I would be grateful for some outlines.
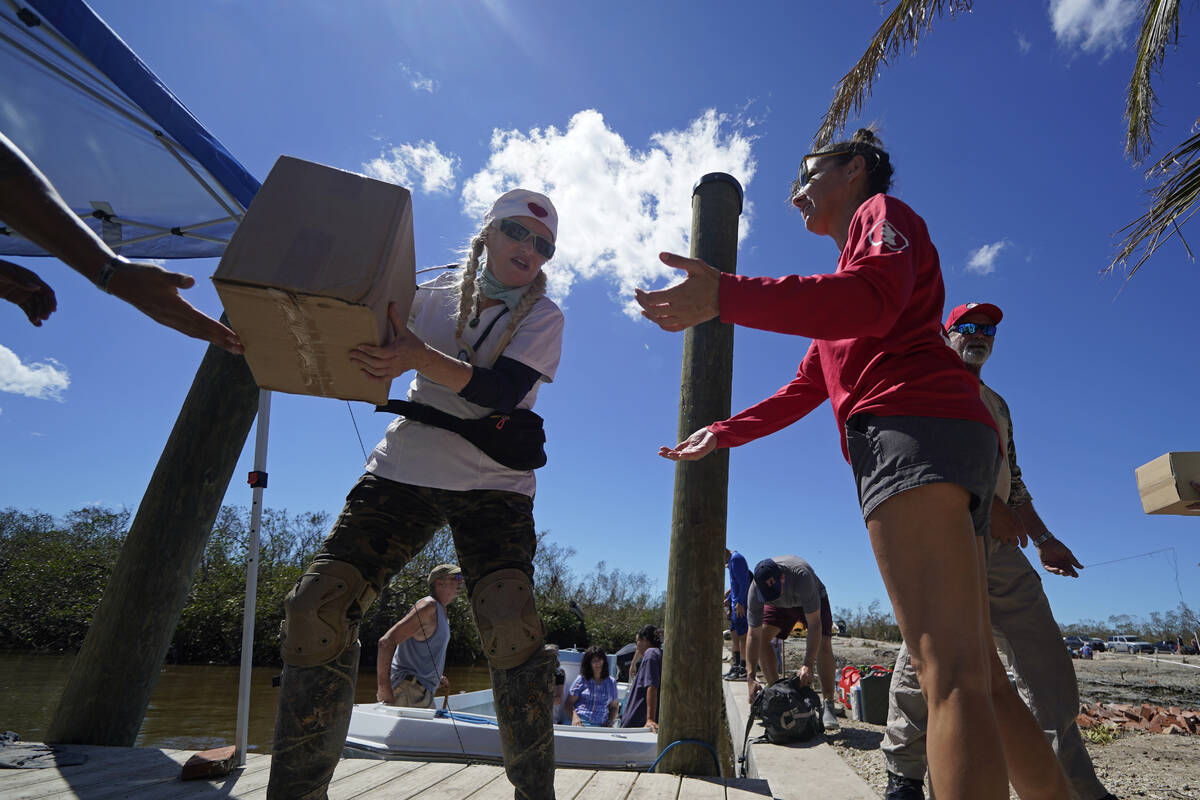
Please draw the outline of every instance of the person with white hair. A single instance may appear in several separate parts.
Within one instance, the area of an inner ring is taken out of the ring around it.
[[[559,216],[547,196],[517,188],[498,198],[469,244],[465,266],[419,287],[408,319],[389,307],[394,340],[381,346],[361,345],[349,355],[367,374],[385,380],[416,370],[401,415],[391,422],[318,554],[287,598],[282,647],[284,661],[268,797],[274,800],[324,799],[349,726],[359,654],[358,627],[367,609],[389,579],[407,564],[443,525],[449,525],[491,675],[505,767],[517,800],[553,800],[553,676],[558,661],[534,606],[532,577],[536,537],[533,514],[536,460],[508,458],[518,421],[541,420],[531,412],[541,384],[552,381],[560,359],[563,313],[545,293],[544,265],[554,256]],[[466,438],[483,424],[488,440]]]

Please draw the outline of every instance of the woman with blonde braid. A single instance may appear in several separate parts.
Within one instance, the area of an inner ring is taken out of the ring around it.
[[[472,608],[489,663],[506,770],[518,800],[553,799],[554,762],[552,720],[555,650],[544,645],[544,631],[533,605],[533,559],[536,543],[533,515],[534,473],[500,464],[457,433],[399,415],[373,452],[315,560],[288,597],[283,646],[284,667],[268,797],[289,800],[323,798],[348,730],[358,658],[357,625],[377,593],[445,524],[451,528]],[[386,380],[415,369],[407,399],[466,420],[533,407],[540,383],[552,381],[559,362],[564,315],[545,294],[544,264],[554,255],[558,218],[552,202],[542,194],[518,188],[501,195],[485,218],[483,227],[471,240],[462,272],[448,272],[419,288],[407,322],[390,307],[394,341],[382,346],[361,345],[349,355],[367,374]]]

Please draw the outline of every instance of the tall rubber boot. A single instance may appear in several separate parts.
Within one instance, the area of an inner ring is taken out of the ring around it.
[[[545,646],[518,667],[490,670],[492,686],[506,773],[515,790],[515,800],[554,800],[554,776],[555,764],[552,714],[554,675],[557,665],[557,648]]]
[[[360,644],[356,641],[331,663],[315,667],[300,667],[285,665],[282,675],[272,754],[271,772],[267,793],[268,800],[326,800],[328,786],[342,753],[348,731],[354,699]]]

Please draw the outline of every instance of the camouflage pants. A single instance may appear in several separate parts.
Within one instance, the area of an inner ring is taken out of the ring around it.
[[[517,493],[492,490],[455,491],[407,485],[365,473],[347,496],[346,504],[315,559],[351,563],[377,591],[427,544],[439,527],[449,524],[469,597],[482,577],[501,569],[519,569],[532,578],[536,541],[531,498]],[[357,642],[330,663],[316,667],[285,665],[282,678],[268,794],[269,800],[323,800],[344,743],[353,704],[359,647]],[[490,670],[506,770],[517,800],[553,800],[554,759],[552,726],[553,676],[557,661],[552,648],[546,648],[515,668]],[[367,608],[350,607],[349,623],[357,628]]]

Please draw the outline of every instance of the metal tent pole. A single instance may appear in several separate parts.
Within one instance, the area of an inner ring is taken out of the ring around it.
[[[246,570],[246,581],[238,694],[238,702],[235,740],[238,766],[244,766],[247,752],[250,681],[252,667],[261,520],[262,516],[262,494],[267,485],[266,463],[270,413],[271,391],[260,389],[257,419],[257,429],[253,468],[249,478],[252,491],[251,523],[248,546]]]

